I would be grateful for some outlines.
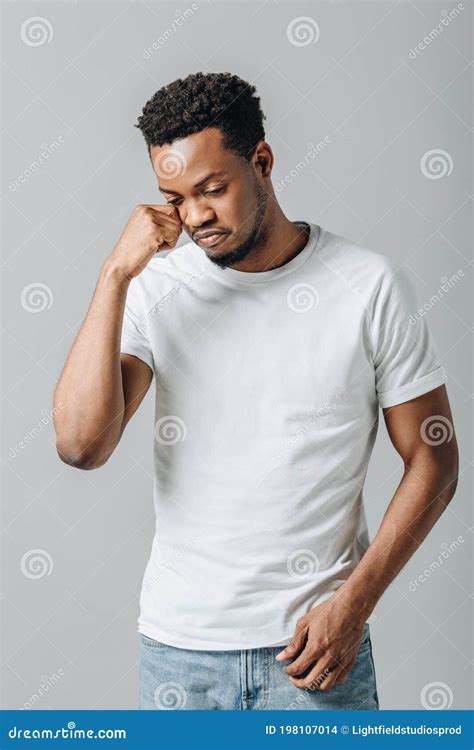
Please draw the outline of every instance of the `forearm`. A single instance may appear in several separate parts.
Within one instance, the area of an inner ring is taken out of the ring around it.
[[[119,440],[124,411],[124,398],[120,360],[120,341],[127,290],[130,282],[116,266],[107,261],[101,270],[93,298],[85,320],[73,344],[54,394],[54,420],[57,437],[58,454],[67,462],[86,468],[92,456],[95,462],[104,462]]]
[[[378,532],[363,558],[346,582],[335,594],[335,601],[340,600],[354,611],[358,611],[367,618],[384,592],[418,548],[443,512],[456,491],[457,467],[455,460],[436,461],[426,452],[413,460],[406,470],[393,498],[384,516]]]

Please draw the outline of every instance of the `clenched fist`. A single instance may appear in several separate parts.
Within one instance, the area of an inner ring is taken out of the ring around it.
[[[136,205],[109,259],[129,279],[139,275],[144,269],[154,254],[160,251],[174,248],[182,231],[182,223],[176,208],[169,205]]]

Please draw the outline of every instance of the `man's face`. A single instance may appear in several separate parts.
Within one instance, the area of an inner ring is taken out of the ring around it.
[[[224,268],[238,263],[263,244],[265,237],[265,226],[263,221],[269,196],[252,163],[223,148],[220,128],[212,127],[162,146],[152,146],[150,153],[159,188],[168,203],[176,207],[186,232],[206,253],[209,259]]]

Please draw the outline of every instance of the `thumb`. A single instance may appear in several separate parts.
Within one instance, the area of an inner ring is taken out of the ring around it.
[[[302,649],[304,644],[306,635],[306,630],[300,629],[294,636],[288,645],[280,652],[276,655],[275,660],[281,661],[291,659],[296,657]]]

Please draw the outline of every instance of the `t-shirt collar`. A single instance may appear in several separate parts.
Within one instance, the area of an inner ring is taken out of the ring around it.
[[[321,227],[308,221],[299,220],[292,223],[304,227],[309,226],[309,237],[305,246],[298,254],[289,261],[276,268],[258,272],[247,272],[228,267],[223,269],[211,261],[207,256],[205,252],[200,246],[196,244],[197,249],[202,253],[205,271],[210,273],[216,278],[224,283],[228,282],[232,283],[262,283],[270,281],[290,273],[298,268],[306,262],[311,256],[315,250],[319,242],[321,231]]]

